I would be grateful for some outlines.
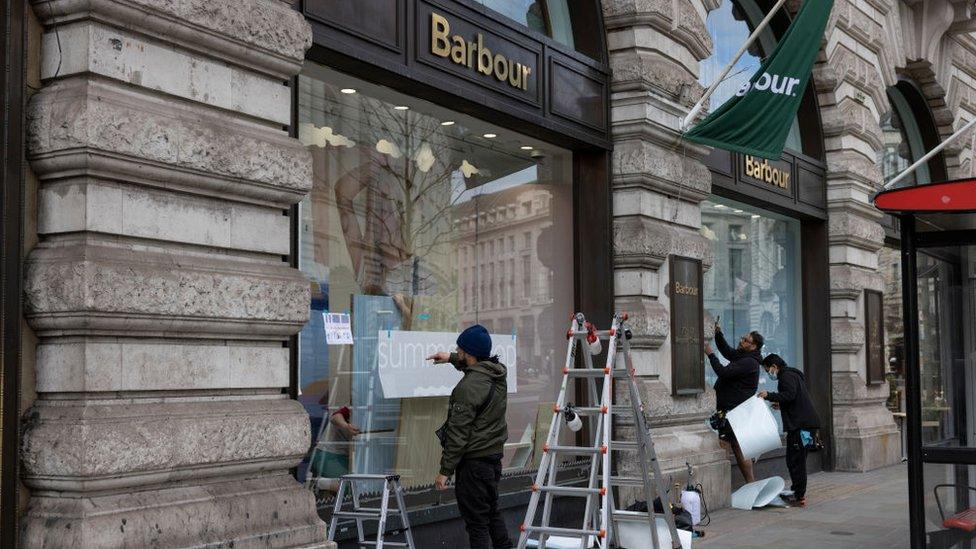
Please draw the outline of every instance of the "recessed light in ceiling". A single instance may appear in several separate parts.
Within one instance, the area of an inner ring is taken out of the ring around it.
[[[340,90],[341,93],[346,94],[355,94],[356,90],[352,88],[344,88]]]
[[[409,107],[404,105],[400,105],[392,107],[396,110],[404,111],[409,109]]]
[[[487,133],[483,134],[484,139],[485,138],[491,139],[497,137],[497,135],[493,133]]]
[[[447,120],[449,121],[444,121],[439,125],[446,126],[450,126],[455,124],[455,121],[451,120]]]
[[[534,148],[531,146],[521,146],[520,148],[523,150],[531,150]]]

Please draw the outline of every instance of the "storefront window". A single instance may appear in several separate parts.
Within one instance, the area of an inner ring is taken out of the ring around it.
[[[699,62],[699,83],[706,88],[716,80],[726,65],[731,61],[738,50],[747,40],[755,27],[766,15],[753,0],[724,0],[718,8],[710,12],[706,20],[706,26],[714,44],[713,55]],[[710,98],[707,112],[716,109],[732,97],[752,76],[759,69],[764,57],[775,50],[777,39],[772,29],[767,27],[753,44],[740,58]],[[794,118],[784,147],[797,151],[802,151],[802,143],[798,120]]]
[[[570,10],[569,0],[478,0],[482,4],[531,29],[546,35],[571,48],[575,48]]]
[[[708,325],[718,319],[731,346],[737,345],[739,335],[757,330],[766,338],[762,354],[777,353],[792,367],[803,369],[800,263],[800,221],[717,197],[713,197],[702,203],[702,234],[711,241],[714,255],[713,265],[704,274],[704,304]],[[759,390],[775,390],[776,382],[761,373]],[[706,360],[703,364],[708,385],[714,384],[716,377]]]
[[[300,206],[299,263],[311,286],[310,320],[300,335],[299,397],[312,418],[312,435],[317,448],[310,467],[315,476],[334,478],[346,473],[399,473],[407,486],[431,483],[438,472],[440,448],[433,433],[446,418],[448,395],[458,375],[450,365],[434,366],[422,359],[445,343],[452,347],[456,332],[476,322],[487,326],[510,369],[508,411],[509,437],[503,465],[510,470],[533,467],[545,435],[536,425],[548,425],[565,348],[564,324],[573,310],[572,157],[570,152],[313,64],[299,77],[299,138],[313,156],[313,190]],[[350,330],[351,344],[340,339],[345,326]]]

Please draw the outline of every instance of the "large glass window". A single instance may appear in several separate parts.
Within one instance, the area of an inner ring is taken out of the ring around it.
[[[509,439],[503,464],[511,470],[534,466],[544,437],[535,426],[548,424],[565,347],[564,324],[573,310],[572,165],[570,152],[313,64],[299,77],[299,138],[313,156],[313,189],[300,206],[299,263],[311,286],[310,320],[300,335],[299,396],[312,418],[312,435],[317,448],[310,468],[316,477],[334,478],[346,473],[400,473],[406,486],[431,483],[439,470],[440,448],[433,433],[446,418],[448,395],[456,380],[452,366],[434,366],[422,359],[469,324],[481,323],[491,331],[509,363]],[[327,327],[341,333],[347,313],[353,344],[343,344]]]
[[[701,61],[699,65],[699,83],[707,88],[716,80],[723,69],[731,61],[738,50],[747,40],[755,26],[766,16],[763,10],[752,0],[724,0],[718,8],[710,12],[706,20],[706,27],[713,40],[714,48],[712,56]],[[709,100],[708,113],[717,108],[734,96],[744,83],[748,81],[759,68],[766,55],[770,54],[776,47],[777,39],[772,29],[767,27],[736,63]],[[802,152],[802,143],[798,120],[794,118],[785,144],[786,148]]]
[[[886,183],[895,177],[926,154],[927,150],[919,122],[914,115],[908,97],[896,86],[888,87],[887,94],[892,107],[881,116],[880,124],[882,131],[883,147],[877,154],[877,162]],[[932,180],[928,164],[923,164],[898,184],[902,186],[930,183]]]
[[[754,330],[760,332],[765,338],[764,354],[777,353],[791,366],[803,370],[800,262],[800,221],[721,198],[713,197],[702,203],[702,234],[711,241],[714,255],[713,265],[704,274],[704,303],[707,325],[718,319],[730,344],[736,346],[739,336]],[[759,389],[774,390],[777,383],[761,372]],[[705,360],[706,383],[714,384],[716,376]]]

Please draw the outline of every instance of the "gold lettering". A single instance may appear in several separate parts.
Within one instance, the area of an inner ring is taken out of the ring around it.
[[[431,51],[436,55],[443,57],[448,57],[451,52],[448,37],[450,30],[450,26],[447,20],[443,17],[435,13],[431,13]]]
[[[492,72],[492,66],[493,58],[490,49],[484,46],[482,33],[477,34],[478,60],[478,71],[486,75],[490,75]]]
[[[466,40],[461,35],[450,35],[451,27],[449,22],[444,16],[431,12],[431,53],[440,57],[449,58],[455,63],[489,76],[493,75],[498,81],[507,83],[517,89],[527,90],[529,77],[533,69],[502,54],[493,54],[486,45],[483,34],[478,33],[474,41]]]
[[[501,54],[496,54],[494,58],[494,76],[500,81],[504,82],[507,80],[509,72],[509,61]]]
[[[521,84],[522,80],[521,76],[522,72],[522,67],[521,63],[515,63],[515,66],[511,68],[509,75],[509,84],[514,87],[521,88]]]
[[[768,159],[759,160],[749,155],[744,155],[745,171],[745,176],[785,189],[789,189],[789,183],[790,173],[785,170],[781,170],[771,165]]]
[[[453,46],[451,50],[451,59],[458,64],[464,64],[467,57],[466,41],[461,37],[456,35],[452,37]]]
[[[697,287],[684,285],[679,282],[675,283],[674,293],[682,295],[697,296],[699,290]]]

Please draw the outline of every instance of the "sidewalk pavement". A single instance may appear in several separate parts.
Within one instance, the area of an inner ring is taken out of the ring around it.
[[[711,523],[705,528],[706,536],[696,541],[692,546],[730,549],[763,547],[812,548],[820,549],[861,548],[897,549],[909,546],[907,470],[903,464],[865,473],[817,473],[809,476],[806,508],[766,508],[747,511],[729,508],[713,512]],[[787,489],[791,483],[785,477]]]

